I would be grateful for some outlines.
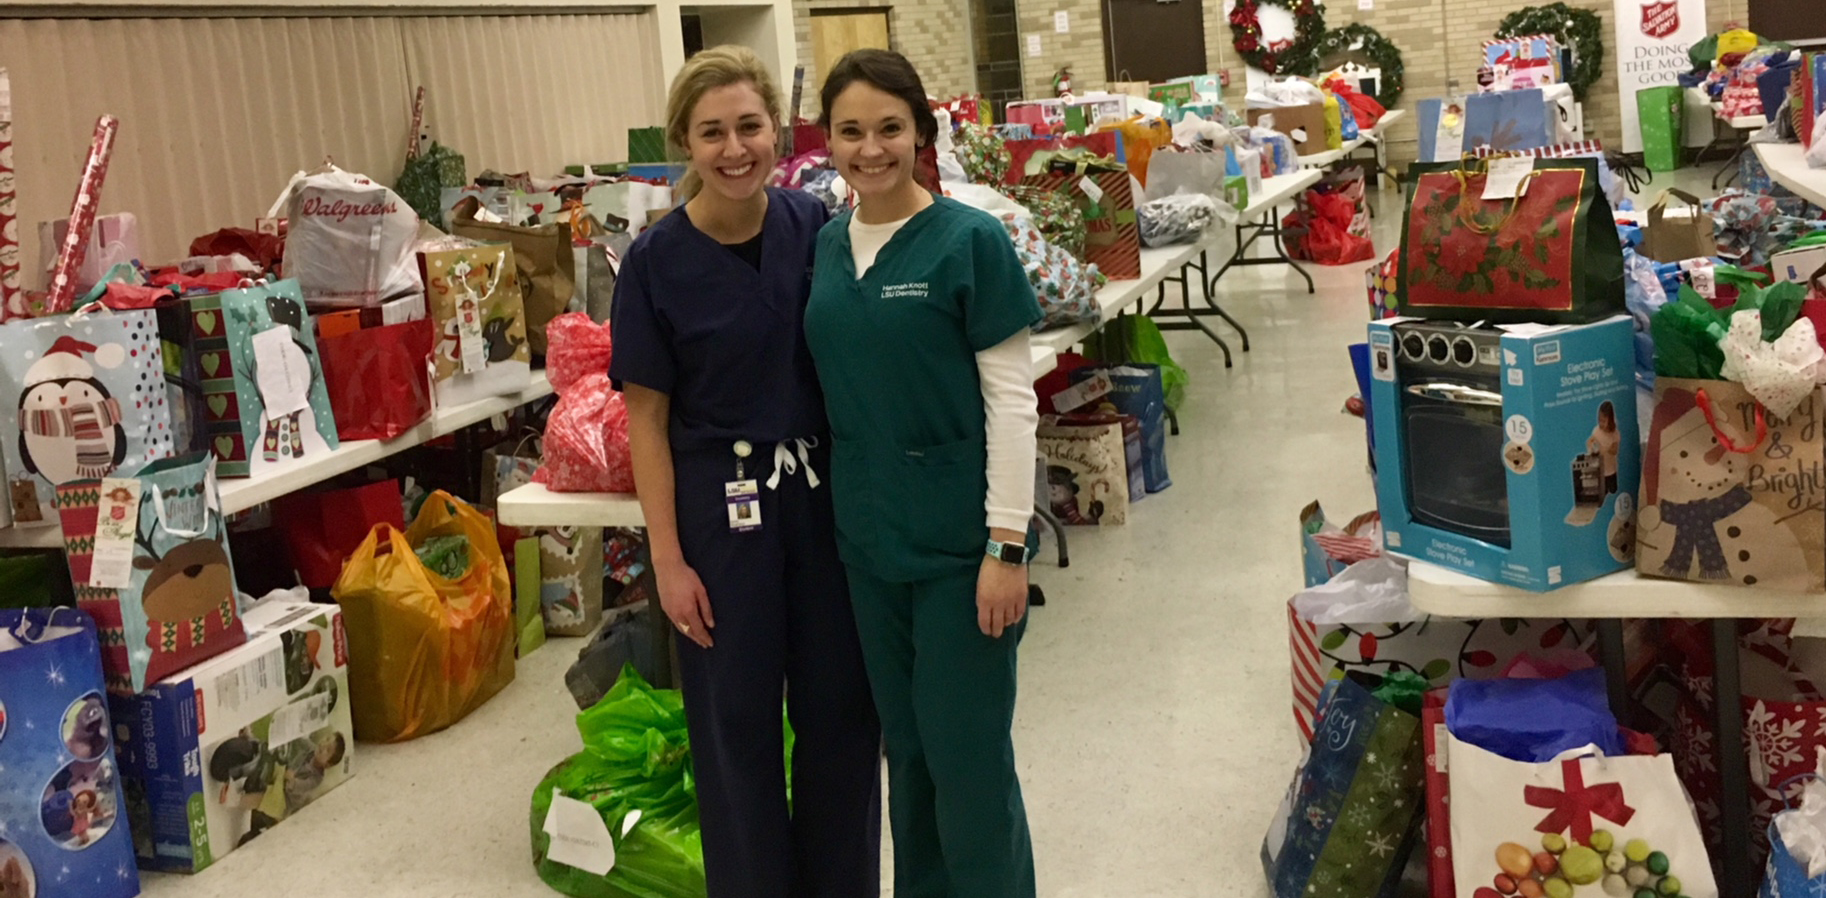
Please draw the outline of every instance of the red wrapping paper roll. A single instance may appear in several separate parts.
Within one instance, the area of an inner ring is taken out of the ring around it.
[[[69,230],[56,258],[45,304],[46,313],[62,313],[70,310],[75,296],[77,273],[84,260],[98,210],[101,188],[105,179],[119,122],[113,115],[103,115],[98,119],[72,207]]]

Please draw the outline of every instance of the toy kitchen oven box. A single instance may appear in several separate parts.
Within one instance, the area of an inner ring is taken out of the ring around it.
[[[348,655],[339,607],[268,599],[245,612],[246,644],[168,678],[135,697],[113,697],[130,822],[141,868],[191,874],[202,870],[345,781],[350,775],[354,741],[348,690]]]
[[[1451,322],[1393,318],[1370,324],[1371,406],[1378,458],[1378,497],[1388,551],[1486,580],[1542,592],[1631,567],[1635,545],[1635,497],[1640,473],[1640,448],[1635,410],[1632,321],[1618,317],[1583,325],[1470,326]]]

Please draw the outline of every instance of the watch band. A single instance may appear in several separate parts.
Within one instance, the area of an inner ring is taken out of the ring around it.
[[[1028,562],[1028,548],[1024,543],[1004,542],[992,539],[987,542],[986,553],[989,557],[1009,564],[1022,565]]]

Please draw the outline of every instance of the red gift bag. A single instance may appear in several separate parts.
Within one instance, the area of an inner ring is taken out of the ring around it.
[[[275,528],[280,531],[289,549],[292,564],[304,586],[311,589],[329,589],[341,574],[346,559],[359,547],[376,524],[387,523],[400,530],[405,527],[400,485],[397,480],[387,480],[352,489],[294,493],[275,500]]]
[[[1140,253],[1141,248],[1132,175],[1124,168],[1091,172],[1059,171],[1026,177],[1022,185],[1071,198],[1083,210],[1086,227],[1085,250],[1080,260],[1095,264],[1110,281],[1141,278]]]
[[[432,409],[430,373],[428,367],[434,340],[433,321],[423,319],[394,325],[362,329],[334,337],[320,337],[318,344],[327,390],[341,440],[392,439],[430,416]]]

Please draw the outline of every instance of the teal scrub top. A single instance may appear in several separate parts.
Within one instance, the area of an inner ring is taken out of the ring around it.
[[[1001,223],[990,215],[942,197],[908,221],[882,249],[869,273],[857,279],[849,234],[850,213],[838,217],[821,231],[805,329],[824,392],[833,441],[832,483],[842,559],[890,582],[912,582],[956,573],[959,565],[980,565],[988,535],[984,506],[987,492],[984,408],[975,356],[1040,321],[1043,315],[1024,269]]]

